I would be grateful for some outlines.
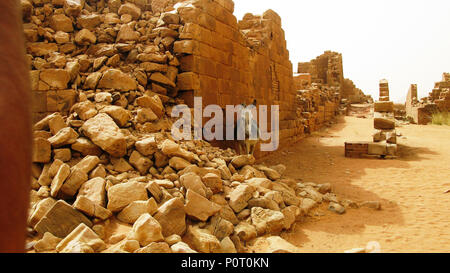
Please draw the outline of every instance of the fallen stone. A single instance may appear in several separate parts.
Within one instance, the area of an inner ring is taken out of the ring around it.
[[[65,202],[61,200],[56,202],[53,206],[37,224],[36,223],[35,230],[40,234],[44,234],[45,232],[49,232],[60,238],[64,238],[70,233],[78,226],[82,223],[88,226],[92,226],[92,222],[85,216],[80,212]]]
[[[158,242],[160,243],[154,242],[147,246],[137,250],[133,253],[172,253],[170,248],[168,244],[164,242]]]
[[[101,178],[94,178],[84,183],[79,190],[78,195],[78,197],[83,196],[87,198],[93,202],[93,203],[98,205],[102,207],[106,207],[106,183],[105,179]]]
[[[252,224],[256,227],[257,233],[260,236],[269,233],[267,234],[277,233],[281,232],[284,227],[284,214],[280,212],[261,208],[255,207],[251,209],[251,218]]]
[[[110,89],[114,89],[119,91],[124,92],[135,90],[137,89],[137,85],[135,80],[130,76],[117,69],[110,69],[105,72],[104,73],[98,85],[98,88]]]
[[[72,253],[85,252],[80,250],[86,249],[86,245],[88,250],[90,248],[95,252],[99,252],[106,249],[106,245],[103,240],[101,240],[97,234],[91,229],[87,226],[82,223],[79,225],[57,245],[56,250],[61,253]]]
[[[186,229],[186,214],[184,210],[184,205],[182,200],[178,198],[173,198],[162,205],[158,209],[154,217],[162,226],[162,232],[165,237],[172,236],[170,235],[176,234],[181,236],[185,233]]]
[[[70,169],[69,165],[65,164],[63,164],[59,169],[57,173],[53,179],[51,185],[51,195],[52,197],[56,197],[58,194],[66,179],[69,177],[70,173]]]
[[[200,252],[205,253],[221,253],[221,245],[218,239],[207,231],[196,226],[189,226],[186,235],[192,243],[193,247]]]
[[[189,245],[183,242],[178,242],[170,247],[172,251],[172,253],[198,253],[198,252],[190,248]]]
[[[51,158],[51,143],[46,139],[38,137],[34,139],[33,144],[33,149],[32,147],[33,152],[32,157],[32,162],[39,163],[46,163],[50,162]]]
[[[216,214],[221,210],[221,206],[218,205],[210,201],[204,197],[189,189],[186,195],[186,201],[185,210],[186,214],[196,220],[204,222],[208,220],[208,218]]]
[[[148,246],[151,243],[164,241],[164,238],[162,234],[162,228],[158,221],[153,218],[150,214],[147,213],[140,216],[134,224],[131,232],[133,237],[139,242],[142,247]]]
[[[99,111],[102,113],[107,113],[116,123],[119,127],[125,127],[130,119],[130,112],[125,109],[119,106],[108,106]]]
[[[191,190],[204,197],[206,197],[206,187],[203,183],[201,179],[197,174],[193,173],[187,173],[183,175],[179,178],[181,185],[187,189],[187,190]]]
[[[101,113],[94,117],[90,119],[84,123],[81,129],[84,133],[92,142],[111,155],[118,158],[122,157],[126,154],[127,150],[127,144],[126,139],[116,124],[113,119],[106,114]]]
[[[34,246],[34,248],[37,253],[42,252],[55,252],[56,250],[57,245],[61,242],[62,239],[57,237],[52,234],[48,232],[46,232],[41,240],[38,241]]]
[[[86,197],[84,196],[78,196],[76,200],[73,205],[76,209],[82,212],[86,215],[90,217],[94,217],[102,220],[106,220],[112,216],[112,212],[108,210],[103,207],[96,204]]]
[[[114,212],[118,212],[125,208],[131,203],[135,201],[143,200],[144,201],[148,200],[148,197],[146,188],[146,184],[137,182],[129,182],[127,183],[120,184],[110,187],[108,190],[108,203],[107,207],[110,211]]]
[[[134,224],[141,215],[146,214],[154,215],[156,212],[158,208],[157,204],[155,200],[155,199],[152,198],[146,201],[135,201],[131,203],[126,207],[117,215],[117,219],[122,222],[130,224]]]
[[[337,203],[330,203],[329,206],[328,210],[329,210],[338,214],[344,214],[345,212],[345,207],[344,207],[341,205]]]
[[[83,137],[81,137],[76,140],[76,142],[71,145],[71,149],[75,151],[79,152],[84,156],[92,155],[93,156],[99,156],[102,154],[102,150],[88,139]]]
[[[255,189],[253,186],[247,185],[240,185],[230,193],[230,197],[229,204],[232,209],[237,213],[241,212],[243,209],[247,207],[248,203],[248,201],[252,198],[254,191],[255,193]]]
[[[66,128],[61,129],[57,134],[47,140],[51,143],[52,147],[58,148],[64,146],[73,144],[79,136],[77,132],[71,128],[70,127],[66,127]]]
[[[260,238],[256,240],[255,245],[265,245],[265,249],[261,251],[264,253],[300,253],[300,248],[297,247],[278,236],[270,236],[272,237],[264,238]]]
[[[231,163],[235,168],[239,169],[247,165],[253,165],[255,162],[256,161],[254,157],[249,155],[250,156],[245,155],[242,155],[234,157]]]

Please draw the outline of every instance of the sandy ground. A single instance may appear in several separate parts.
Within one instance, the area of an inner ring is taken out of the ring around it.
[[[323,207],[314,215],[295,225],[292,231],[284,233],[282,237],[300,248],[302,252],[342,252],[349,249],[366,246],[369,241],[376,241],[380,243],[382,252],[450,252],[450,193],[444,193],[450,189],[450,126],[429,126],[403,125],[396,130],[404,136],[399,138],[399,150],[400,156],[397,160],[353,159],[344,157],[344,141],[369,141],[373,130],[373,118],[342,117],[337,124],[302,141],[287,150],[281,151],[263,160],[268,166],[280,163],[287,165],[286,176],[303,180],[304,182],[331,183],[334,192],[339,198],[352,200],[357,202],[368,201],[380,201],[382,205],[381,212],[366,208],[350,209],[343,215],[334,214]]]

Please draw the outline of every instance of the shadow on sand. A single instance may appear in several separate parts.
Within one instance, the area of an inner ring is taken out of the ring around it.
[[[322,204],[317,211],[322,212],[317,215],[313,213],[302,222],[296,223],[292,231],[284,233],[283,237],[299,247],[306,242],[310,241],[304,230],[316,231],[331,235],[348,234],[362,234],[368,226],[404,225],[404,219],[400,209],[396,202],[382,198],[376,194],[354,183],[356,180],[360,185],[368,170],[378,169],[383,172],[386,168],[403,169],[411,169],[409,162],[426,160],[428,155],[434,155],[438,154],[426,148],[410,147],[403,145],[399,145],[399,158],[395,160],[363,159],[346,158],[344,154],[344,140],[337,146],[330,146],[330,140],[335,139],[339,141],[341,131],[346,127],[345,121],[342,117],[338,123],[329,128],[324,129],[304,139],[299,143],[260,160],[269,166],[282,163],[288,167],[284,176],[305,182],[324,183],[331,183],[333,190],[341,200],[348,199],[356,202],[371,201],[380,201],[383,209],[378,211],[366,208],[354,209],[348,209],[344,215],[337,215],[328,211],[326,204]]]

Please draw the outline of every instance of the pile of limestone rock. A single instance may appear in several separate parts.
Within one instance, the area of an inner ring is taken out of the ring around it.
[[[189,141],[177,144],[167,133],[143,134],[125,127],[113,112],[102,112],[101,106],[87,100],[74,105],[74,111],[66,118],[57,113],[50,115],[35,125],[31,201],[28,223],[31,237],[35,238],[34,249],[39,252],[194,252],[246,252],[245,243],[267,234],[275,235],[291,228],[293,224],[321,202],[330,202],[330,209],[343,210],[336,197],[330,191],[330,185],[304,184],[291,179],[283,179],[284,165],[269,167],[256,165],[253,156],[237,156],[230,150],[221,150],[201,141]],[[107,227],[116,221],[132,225],[131,231],[125,234],[109,234]],[[87,102],[92,103],[94,108],[84,108],[79,105]]]

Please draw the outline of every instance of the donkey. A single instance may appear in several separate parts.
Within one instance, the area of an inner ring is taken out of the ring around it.
[[[241,155],[244,151],[246,155],[251,155],[253,156],[260,138],[260,132],[257,121],[256,117],[254,117],[250,107],[256,107],[257,102],[255,99],[251,105],[242,104],[243,110],[238,113],[237,126],[235,126],[235,138],[238,142],[239,146],[239,152]],[[244,138],[242,141],[242,135],[239,139],[239,133],[242,127],[244,125]]]

